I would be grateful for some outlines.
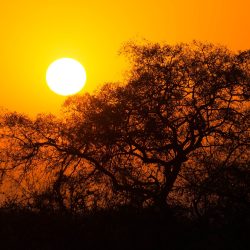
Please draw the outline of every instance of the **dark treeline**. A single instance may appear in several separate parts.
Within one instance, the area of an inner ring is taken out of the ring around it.
[[[151,236],[161,243],[167,237],[178,241],[177,235],[195,241],[199,238],[198,228],[203,226],[207,233],[212,227],[215,231],[224,228],[232,228],[241,232],[244,239],[250,220],[249,215],[250,199],[249,144],[250,51],[232,52],[221,46],[195,42],[176,46],[154,44],[138,45],[129,42],[123,49],[123,53],[130,59],[131,69],[127,74],[125,83],[107,83],[96,93],[69,97],[63,107],[63,117],[41,114],[35,119],[16,113],[2,113],[0,120],[0,200],[2,214],[6,214],[5,225],[13,212],[19,214],[22,210],[24,218],[29,212],[35,216],[58,216],[62,218],[59,224],[73,225],[75,233],[81,220],[86,222],[94,234],[105,236],[107,232],[114,235],[114,247],[119,245],[115,240],[120,239],[120,243],[125,239],[130,223],[135,223],[134,229],[144,239]],[[191,249],[210,249],[208,246],[189,248]],[[125,245],[130,249],[139,249],[139,245],[133,246]],[[98,225],[93,229],[94,223],[99,223],[101,230],[97,232]],[[157,249],[153,245],[147,244],[150,249]],[[212,249],[224,249],[219,243],[218,247]],[[72,218],[72,222],[64,222],[68,218]],[[74,217],[78,217],[78,224],[74,221]],[[87,238],[95,240],[89,233]],[[174,249],[170,241],[169,249]],[[207,243],[201,240],[201,244]]]

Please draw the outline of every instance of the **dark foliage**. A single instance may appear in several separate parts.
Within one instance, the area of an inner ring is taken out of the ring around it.
[[[163,214],[157,213],[149,209],[145,209],[140,212],[130,208],[124,208],[117,211],[101,211],[83,216],[69,216],[54,214],[39,214],[26,211],[13,212],[0,212],[0,231],[1,249],[11,250],[22,249],[28,250],[30,249],[49,250],[60,249],[64,250],[85,249],[136,249],[148,249],[152,250],[157,249],[191,249],[196,250],[201,249],[206,250],[211,249],[215,250],[224,249],[237,249],[242,250],[249,249],[249,242],[248,237],[249,225],[245,224],[231,224],[223,227],[215,228],[210,225],[196,221],[196,223],[186,220],[181,220],[172,215]]]

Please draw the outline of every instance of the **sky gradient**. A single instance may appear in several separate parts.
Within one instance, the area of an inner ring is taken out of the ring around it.
[[[225,45],[234,50],[250,49],[250,19],[249,14],[250,0],[211,0],[207,1],[195,0],[189,1],[179,0],[175,1],[171,0],[140,1],[136,0],[93,0],[89,1],[81,0],[13,0],[1,2],[0,15],[0,27],[1,37],[0,42],[1,66],[0,75],[1,79],[0,106],[12,111],[24,112],[32,116],[44,112],[58,112],[65,98],[54,93],[48,88],[45,79],[46,70],[50,63],[61,57],[71,57],[81,62],[87,71],[87,81],[83,91],[92,91],[105,82],[122,80],[123,73],[126,68],[124,58],[118,55],[118,51],[126,41],[146,39],[153,42],[166,42],[172,44],[180,42],[189,42],[193,40],[206,41]]]

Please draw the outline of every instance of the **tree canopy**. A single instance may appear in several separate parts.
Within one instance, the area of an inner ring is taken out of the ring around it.
[[[221,204],[230,198],[240,204],[249,204],[249,145],[250,51],[232,52],[225,47],[204,43],[194,42],[190,44],[166,45],[154,44],[138,45],[130,42],[123,48],[123,52],[132,62],[124,84],[107,83],[97,93],[69,97],[63,107],[63,119],[50,115],[41,115],[33,120],[24,115],[15,113],[4,113],[1,117],[1,138],[0,171],[2,179],[2,190],[8,186],[10,196],[5,193],[5,199],[11,196],[35,208],[48,207],[76,212],[92,209],[131,205],[137,207],[153,206],[162,209],[175,204],[193,208],[197,214],[204,212],[207,205]]]

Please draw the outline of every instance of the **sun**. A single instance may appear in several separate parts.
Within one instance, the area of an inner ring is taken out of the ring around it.
[[[49,66],[47,71],[46,74],[46,80],[48,85],[51,90],[60,95],[66,96],[75,94],[81,90],[84,86],[86,81],[86,72],[83,66],[77,61],[73,59],[69,58],[62,58],[55,61]]]

